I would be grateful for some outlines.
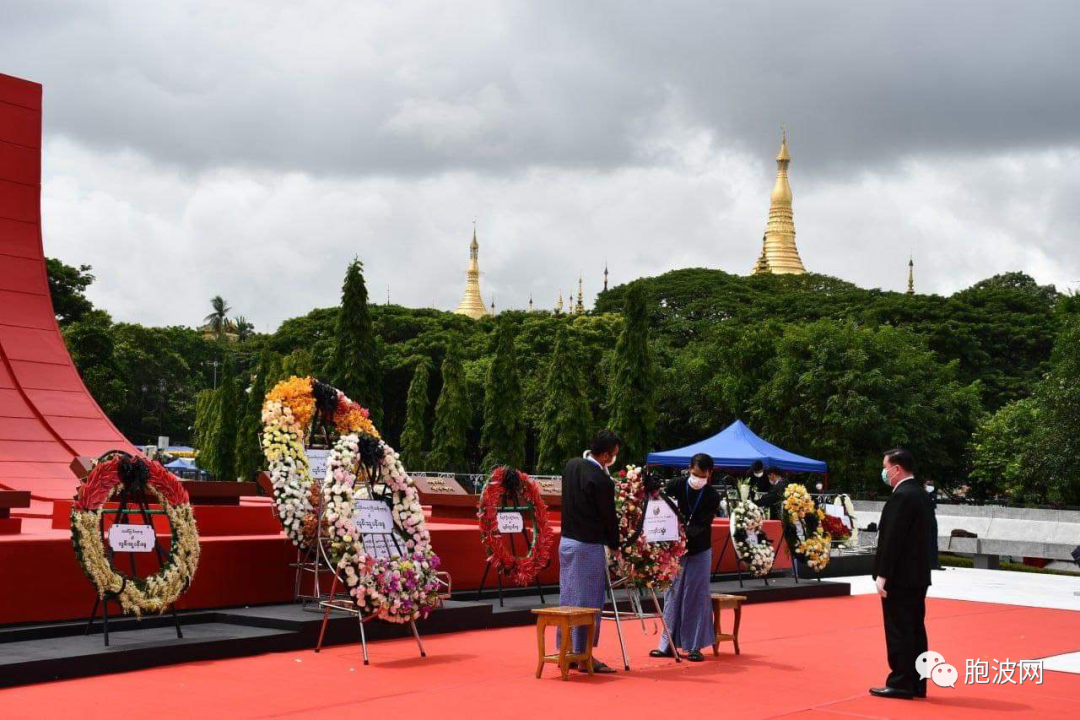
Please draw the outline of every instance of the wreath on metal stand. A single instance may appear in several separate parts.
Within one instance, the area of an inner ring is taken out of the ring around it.
[[[801,484],[792,483],[785,488],[782,509],[784,534],[793,558],[793,570],[798,581],[797,559],[801,559],[817,574],[828,565],[830,560],[831,538],[824,530],[822,523],[825,514],[815,504],[807,489]]]
[[[100,457],[79,489],[71,511],[72,542],[79,564],[98,594],[86,628],[89,633],[100,605],[102,612],[105,644],[108,645],[108,601],[113,600],[119,603],[123,611],[141,617],[143,612],[163,613],[188,589],[197,569],[200,553],[199,537],[189,497],[178,479],[157,462],[149,462],[120,451],[113,451]],[[171,529],[171,540],[166,557],[154,536],[154,548],[160,567],[158,571],[146,578],[137,578],[134,554],[129,554],[131,576],[121,573],[114,565],[114,551],[106,540],[104,517],[108,514],[116,515],[117,519],[113,526],[129,524],[131,516],[141,515],[145,525],[151,525],[153,515],[166,515]],[[174,606],[172,610],[178,637],[182,636]],[[149,509],[150,498],[161,507],[160,511]],[[105,506],[115,499],[119,500],[116,510]]]
[[[500,605],[502,598],[501,576],[505,575],[520,587],[535,582],[542,602],[546,602],[538,578],[539,573],[549,566],[554,539],[554,535],[547,509],[539,487],[528,475],[508,466],[496,468],[484,486],[479,499],[478,516],[481,542],[487,557],[487,562],[477,595],[479,600],[489,570],[494,567],[499,576]],[[521,515],[523,535],[527,552],[522,556],[517,556],[513,533],[502,533],[499,528],[500,513],[515,513]],[[525,516],[532,516],[531,533],[525,528]]]
[[[621,628],[621,614],[614,590],[622,588],[626,590],[633,613],[641,621],[643,633],[647,632],[645,619],[654,619],[654,634],[656,634],[655,620],[659,620],[671,647],[675,648],[674,638],[664,619],[657,593],[665,589],[674,581],[680,570],[680,560],[686,551],[685,521],[674,502],[662,492],[663,482],[659,476],[640,467],[630,465],[615,478],[615,501],[620,539],[619,546],[609,557],[607,580],[608,597],[614,609],[602,613],[601,618],[615,620],[625,670],[629,671],[629,659]],[[679,519],[679,536],[672,541],[650,542],[643,531],[649,501],[665,503]],[[655,613],[646,613],[643,604],[643,594],[650,594]],[[682,662],[678,650],[672,652],[676,663]]]

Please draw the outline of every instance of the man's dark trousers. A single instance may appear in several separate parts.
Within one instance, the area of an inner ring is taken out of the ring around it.
[[[882,603],[888,662],[890,670],[886,683],[888,687],[922,696],[926,695],[927,679],[920,679],[915,664],[916,657],[929,649],[925,625],[925,603],[927,587],[887,589],[887,597],[881,599]]]

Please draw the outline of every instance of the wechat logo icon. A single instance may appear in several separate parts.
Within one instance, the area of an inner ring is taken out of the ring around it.
[[[939,687],[954,687],[958,677],[958,672],[955,667],[947,663],[941,654],[933,651],[922,652],[916,659],[915,664],[920,679],[929,679]]]

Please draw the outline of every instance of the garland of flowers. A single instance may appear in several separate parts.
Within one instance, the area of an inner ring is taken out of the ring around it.
[[[478,513],[481,541],[488,560],[496,570],[508,576],[512,581],[521,586],[531,584],[540,572],[549,564],[554,536],[546,505],[538,485],[528,475],[508,467],[498,467],[483,488],[479,501]],[[516,556],[498,533],[498,514],[505,505],[509,494],[530,506],[533,518],[532,531],[527,556]]]
[[[372,615],[389,622],[402,623],[427,617],[439,604],[441,583],[437,571],[441,561],[433,551],[417,489],[401,463],[398,453],[375,435],[350,433],[340,437],[329,454],[327,462],[327,480],[322,488],[328,541],[324,546],[361,615]],[[355,525],[355,501],[357,497],[371,499],[372,487],[389,492],[396,537],[400,537],[403,552],[399,556],[381,557],[369,553]]]
[[[198,566],[200,548],[197,527],[187,493],[178,480],[158,463],[123,455],[97,463],[78,490],[71,512],[72,541],[78,562],[94,586],[100,598],[115,597],[125,613],[164,612],[190,585]],[[171,541],[167,557],[158,571],[147,578],[128,577],[115,569],[106,550],[101,530],[101,524],[105,506],[126,486],[130,488],[141,487],[161,506],[169,521],[171,529]]]
[[[627,579],[627,586],[663,590],[673,582],[679,571],[679,561],[686,551],[685,531],[680,522],[678,540],[666,542],[647,542],[645,535],[641,530],[647,501],[641,467],[631,465],[619,472],[616,481],[616,509],[620,539],[619,547],[611,553],[611,569],[618,577]]]
[[[764,514],[756,504],[749,500],[749,487],[747,483],[739,482],[740,502],[736,503],[731,513],[731,525],[735,551],[739,560],[745,564],[753,577],[765,577],[771,570],[775,560],[775,553],[763,530]]]
[[[335,388],[309,377],[302,378],[294,376],[278,383],[267,395],[262,410],[263,432],[261,438],[263,452],[268,462],[275,506],[287,536],[300,548],[310,547],[315,537],[320,489],[310,476],[310,467],[305,448],[305,441],[317,414],[325,422],[332,423],[339,434],[362,433],[378,437],[378,433],[369,418],[369,412]]]
[[[826,567],[830,560],[831,538],[824,530],[822,524],[824,513],[816,507],[804,485],[793,483],[784,488],[783,513],[786,537],[793,554],[804,561],[812,570],[819,571]],[[804,531],[800,537],[799,528]]]

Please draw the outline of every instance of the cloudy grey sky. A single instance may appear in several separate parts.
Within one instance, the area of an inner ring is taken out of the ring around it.
[[[613,1],[293,2],[254,1],[198,2],[0,0],[0,70],[45,85],[44,233],[47,254],[96,268],[92,299],[120,319],[159,324],[195,324],[208,310],[208,297],[220,293],[262,330],[336,300],[347,260],[362,258],[373,297],[411,305],[454,309],[460,297],[473,218],[478,220],[484,295],[500,307],[551,306],[584,272],[587,297],[598,291],[605,259],[614,283],[679,267],[707,266],[745,274],[759,254],[781,123],[788,127],[797,240],[806,267],[869,287],[904,288],[908,253],[915,255],[918,289],[946,294],[995,273],[1019,269],[1066,289],[1080,282],[1080,48],[1074,40],[1080,9],[1075,2],[619,2]]]

